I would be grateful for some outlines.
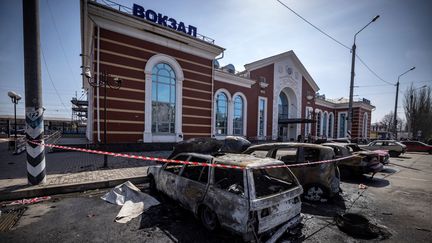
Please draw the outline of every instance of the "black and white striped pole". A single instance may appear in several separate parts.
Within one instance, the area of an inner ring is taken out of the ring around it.
[[[42,105],[42,87],[40,65],[40,50],[39,27],[39,0],[23,0],[23,20],[24,42],[24,66],[25,88],[25,111],[26,131],[27,145],[26,143],[27,159],[27,171],[28,183],[34,185],[40,184],[46,182],[45,162],[45,154],[43,142],[44,127],[43,116],[44,109]],[[39,144],[31,143],[33,141]]]

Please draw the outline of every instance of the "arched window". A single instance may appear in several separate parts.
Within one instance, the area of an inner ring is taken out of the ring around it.
[[[245,134],[243,134],[244,118],[244,102],[242,97],[238,95],[234,97],[234,108],[233,127],[233,135],[239,135],[241,136]]]
[[[172,67],[165,63],[157,63],[152,69],[152,132],[155,133],[166,134],[170,134],[175,133],[175,124],[176,96],[176,79],[175,74]]]
[[[227,135],[228,112],[228,99],[226,94],[222,92],[221,92],[217,95],[216,100],[216,135]]]
[[[334,121],[334,117],[333,113],[330,113],[329,116],[328,120],[329,119],[328,125],[329,124],[328,130],[328,134],[327,137],[332,138],[333,136]]]
[[[322,134],[323,136],[327,136],[327,124],[328,114],[326,111],[323,115],[323,121]]]
[[[279,96],[278,103],[278,118],[281,119],[287,119],[289,118],[288,114],[289,110],[289,106],[287,97],[285,93],[283,92],[281,92]]]

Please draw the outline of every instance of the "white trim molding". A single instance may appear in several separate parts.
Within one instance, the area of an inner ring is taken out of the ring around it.
[[[346,121],[347,115],[349,113],[345,112],[339,112],[337,113],[338,115],[337,132],[337,136],[335,137],[340,138],[346,138],[347,134],[347,119]],[[340,136],[341,116],[343,114],[345,114],[345,120],[344,133],[344,137],[340,137],[339,134]]]
[[[240,96],[242,98],[243,102],[243,136],[246,136],[247,132],[247,100],[245,95],[241,92],[236,92],[232,97],[233,102],[232,103],[233,117],[231,118],[232,122],[234,118],[234,106],[235,98],[236,96]]]
[[[265,139],[265,138],[267,135],[267,119],[268,101],[267,97],[258,96],[258,103],[257,112],[258,110],[257,117],[257,138],[260,139]],[[260,136],[259,132],[260,126],[260,120],[259,122],[260,114],[260,101],[263,100],[264,100],[264,127],[263,136]]]
[[[227,89],[221,88],[215,92],[214,97],[213,104],[214,110],[212,128],[212,132],[213,136],[217,139],[223,139],[231,134],[232,134],[232,112],[230,107],[232,106],[232,98],[230,93]],[[217,97],[220,93],[222,93],[226,95],[227,99],[227,126],[226,135],[223,135],[217,134],[216,129],[216,121],[217,101],[216,103]]]
[[[235,75],[219,70],[215,70],[215,76],[214,78],[216,82],[221,82],[235,85],[248,88],[251,88],[252,85],[256,83],[254,80],[250,80],[250,79]]]
[[[328,113],[328,117],[329,125],[328,129],[330,130],[328,130],[330,133],[330,138],[334,138],[334,128],[335,120],[335,116],[333,112],[329,112],[331,113]],[[332,121],[330,124],[330,115],[332,117]]]
[[[155,54],[147,61],[144,72],[145,72],[145,106],[144,110],[145,116],[145,121],[143,139],[144,142],[177,142],[183,140],[182,125],[182,91],[184,76],[183,71],[181,67],[177,61],[173,57],[163,54]],[[175,133],[171,135],[158,135],[152,133],[152,68],[159,63],[165,63],[170,65],[173,69],[175,73],[176,77],[176,99],[175,122]]]

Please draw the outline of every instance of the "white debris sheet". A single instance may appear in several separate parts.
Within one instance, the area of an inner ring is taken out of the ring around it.
[[[123,205],[123,206],[116,217],[115,222],[122,223],[127,223],[132,219],[141,215],[144,211],[153,206],[161,204],[160,202],[151,196],[147,194],[142,192],[134,185],[129,181],[124,183],[117,186],[100,198],[106,201],[118,205]]]

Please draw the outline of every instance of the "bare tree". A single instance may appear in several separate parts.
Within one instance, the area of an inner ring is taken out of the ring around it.
[[[379,122],[381,126],[385,127],[386,131],[391,131],[392,128],[393,130],[394,122],[394,112],[390,112],[383,117],[380,122]],[[399,131],[403,130],[404,124],[403,120],[398,116],[397,119],[398,122],[397,123],[398,128],[396,129]]]
[[[430,86],[426,86],[419,89],[420,88],[415,89],[412,83],[411,86],[405,91],[404,98],[404,107],[406,119],[408,123],[408,126],[413,138],[421,139],[423,140],[431,137],[432,135],[432,95],[431,97],[432,90]]]

